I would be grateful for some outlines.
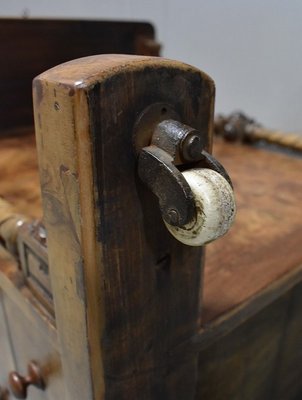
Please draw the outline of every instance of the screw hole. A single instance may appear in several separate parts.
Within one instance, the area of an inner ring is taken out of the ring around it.
[[[161,110],[161,114],[163,115],[167,113],[167,108],[165,107],[164,106]]]
[[[157,261],[156,266],[156,267],[158,270],[167,271],[169,270],[171,261],[171,257],[169,253],[167,254],[166,254]]]

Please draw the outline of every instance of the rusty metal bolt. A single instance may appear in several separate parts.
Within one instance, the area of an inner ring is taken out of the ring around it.
[[[184,138],[181,145],[183,158],[187,161],[196,161],[200,160],[202,149],[203,151],[203,144],[201,139],[200,136],[197,131],[193,131]]]
[[[168,214],[169,219],[170,220],[166,222],[168,222],[172,225],[176,225],[176,227],[179,223],[179,216],[178,212],[174,209],[170,209],[167,214]]]

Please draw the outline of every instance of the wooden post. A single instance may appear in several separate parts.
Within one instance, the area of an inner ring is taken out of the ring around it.
[[[202,275],[202,249],[189,247],[178,242],[169,234],[162,221],[157,201],[138,179],[136,164],[137,157],[133,144],[134,127],[138,117],[148,106],[159,103],[170,105],[183,123],[203,131],[210,149],[213,116],[214,84],[210,78],[191,66],[159,58],[111,55],[87,57],[63,64],[46,72],[34,80],[34,106],[45,225],[47,229],[50,269],[66,390],[66,399],[189,400],[194,398],[197,375],[197,354],[187,353],[185,344],[198,330],[201,301]]]

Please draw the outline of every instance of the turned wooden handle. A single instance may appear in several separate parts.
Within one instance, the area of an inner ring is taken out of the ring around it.
[[[15,397],[19,399],[27,399],[27,390],[30,385],[32,385],[42,390],[45,390],[45,382],[43,378],[41,368],[37,362],[31,361],[28,365],[28,375],[24,377],[18,373],[19,372],[14,371],[9,374],[9,382],[10,388]]]
[[[8,400],[9,398],[9,393],[7,389],[0,386],[0,400]]]
[[[22,215],[19,215],[11,204],[2,198],[0,198],[0,242],[10,253],[15,254],[17,253],[17,243],[16,245],[18,233],[20,228],[28,219]]]
[[[0,224],[6,220],[7,219],[13,216],[16,212],[11,204],[4,199],[0,197]]]

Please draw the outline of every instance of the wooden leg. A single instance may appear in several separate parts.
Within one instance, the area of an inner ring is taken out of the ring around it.
[[[196,69],[184,64],[159,58],[111,55],[90,57],[63,64],[39,76],[34,82],[34,108],[45,223],[48,234],[49,262],[66,387],[66,399],[190,400],[194,398],[197,375],[197,354],[186,353],[186,344],[197,331],[201,302],[203,249],[189,247],[176,241],[164,226],[156,199],[137,177],[137,157],[133,143],[134,126],[142,112],[154,104],[164,104],[159,108],[162,120],[168,105],[181,121],[204,133],[206,148],[210,150],[213,118],[214,84],[210,78]]]

